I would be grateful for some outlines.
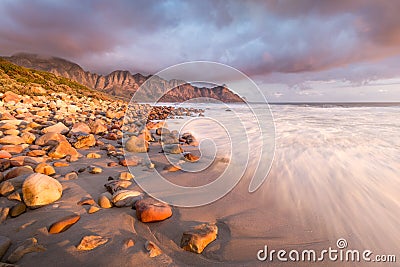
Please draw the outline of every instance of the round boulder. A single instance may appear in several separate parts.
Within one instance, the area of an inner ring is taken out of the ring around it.
[[[62,185],[56,180],[46,175],[38,173],[36,173],[27,177],[24,182],[22,186],[23,199],[26,205],[31,208],[35,208],[49,204],[54,202],[58,200],[62,195]]]

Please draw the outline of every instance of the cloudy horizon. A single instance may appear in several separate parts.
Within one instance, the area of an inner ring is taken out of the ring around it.
[[[271,102],[290,101],[400,101],[400,16],[396,15],[400,7],[400,1],[380,1],[344,0],[323,2],[314,0],[292,1],[160,1],[117,1],[112,3],[108,1],[18,1],[0,0],[0,36],[1,55],[7,56],[20,52],[24,52],[55,56],[76,62],[86,70],[103,74],[119,69],[148,74],[156,73],[167,67],[187,61],[202,60],[213,61],[229,65],[243,72],[254,80]]]

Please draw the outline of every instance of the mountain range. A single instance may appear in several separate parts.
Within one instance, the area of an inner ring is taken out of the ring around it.
[[[130,100],[133,95],[144,82],[153,75],[145,76],[139,73],[132,74],[128,71],[116,70],[106,75],[102,75],[85,71],[82,67],[75,63],[58,57],[47,57],[34,54],[20,53],[7,57],[2,57],[6,60],[23,67],[52,73],[56,75],[70,79],[90,88],[126,100]],[[216,86],[212,88],[204,87],[197,87],[187,83],[177,86],[183,81],[173,80],[168,81],[156,76],[152,79],[151,89],[154,90],[153,93],[160,92],[164,92],[164,88],[169,87],[175,88],[161,98],[160,102],[181,102],[191,99],[204,97],[219,100],[225,102],[244,102],[241,98],[224,86]]]

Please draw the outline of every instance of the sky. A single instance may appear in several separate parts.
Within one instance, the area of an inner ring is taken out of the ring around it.
[[[226,64],[240,70],[254,80],[270,102],[305,101],[400,101],[400,1],[394,0],[381,1],[371,0],[340,0],[330,1],[308,0],[223,1],[215,0],[191,1],[176,0],[164,1],[113,1],[99,0],[95,1],[9,0],[0,0],[0,55],[8,56],[21,51],[61,57],[77,63],[87,70],[105,75],[114,70],[128,70],[134,73],[152,74],[175,64],[197,60],[207,60]]]

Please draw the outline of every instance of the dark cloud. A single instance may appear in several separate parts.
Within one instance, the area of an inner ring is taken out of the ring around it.
[[[283,0],[257,1],[182,1],[178,0],[158,1],[11,1],[4,0],[0,13],[0,45],[2,54],[7,55],[23,51],[60,56],[75,61],[90,70],[104,73],[116,69],[126,69],[148,73],[154,73],[168,66],[190,60],[212,60],[232,65],[250,75],[264,75],[274,73],[306,73],[318,72],[328,76],[347,76],[343,69],[353,70],[354,76],[364,76],[357,73],[358,63],[362,66],[399,55],[400,39],[400,17],[397,13],[400,8],[400,1],[347,0],[325,1],[310,0],[296,1]],[[365,67],[362,71],[369,74],[369,68]],[[374,68],[383,75],[383,69]]]

